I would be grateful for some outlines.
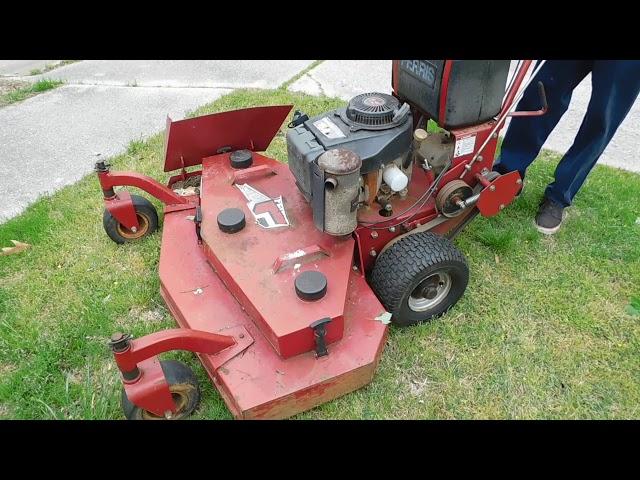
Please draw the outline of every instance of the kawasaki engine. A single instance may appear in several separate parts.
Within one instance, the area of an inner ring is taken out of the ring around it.
[[[297,112],[287,134],[288,164],[296,180],[297,186],[312,206],[314,222],[317,228],[333,235],[347,235],[357,227],[356,209],[365,202],[369,204],[374,200],[385,206],[394,195],[406,196],[412,165],[410,154],[412,140],[413,122],[408,103],[402,104],[393,96],[380,93],[364,93],[350,100],[347,107],[334,110],[312,118]]]

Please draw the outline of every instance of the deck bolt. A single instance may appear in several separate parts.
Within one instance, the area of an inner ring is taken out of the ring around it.
[[[137,233],[137,229],[136,227],[132,227],[131,230],[133,233]]]
[[[516,183],[519,185],[523,184],[522,183],[522,179],[518,179]]]
[[[375,257],[377,254],[378,253],[374,250],[371,250],[370,252],[370,256]]]
[[[498,137],[498,133],[496,132],[495,131],[492,135],[492,139],[493,137],[494,139]]]
[[[393,233],[394,232],[396,231],[396,228],[393,226],[389,228],[389,231]]]
[[[496,189],[495,185],[491,185],[489,188],[490,191],[495,191]]]
[[[500,204],[500,210],[502,210],[506,207],[505,206],[504,204]]]
[[[374,232],[371,232],[371,238],[378,238],[378,233],[376,231],[372,231]]]

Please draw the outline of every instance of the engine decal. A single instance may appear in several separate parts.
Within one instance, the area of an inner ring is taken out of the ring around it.
[[[248,201],[247,205],[259,226],[266,229],[281,227],[286,227],[290,225],[284,206],[282,195],[274,198],[269,197],[248,184],[235,184]]]
[[[342,131],[332,120],[327,117],[323,117],[323,118],[313,123],[313,124],[322,134],[328,138],[332,139],[341,138],[345,138],[346,136]]]

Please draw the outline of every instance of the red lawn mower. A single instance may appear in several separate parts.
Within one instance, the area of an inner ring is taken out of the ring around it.
[[[478,213],[488,217],[498,214],[520,191],[522,182],[517,171],[502,176],[492,171],[499,129],[508,115],[542,115],[547,108],[541,84],[542,109],[535,112],[511,112],[522,91],[521,85],[532,61],[521,61],[506,90],[510,60],[396,60],[392,70],[393,95],[366,92],[351,99],[347,106],[311,118],[296,110],[286,130],[288,165],[262,155],[284,123],[293,106],[256,107],[167,122],[164,172],[178,172],[164,186],[151,178],[131,172],[111,172],[103,161],[95,165],[105,201],[104,228],[111,239],[118,243],[135,242],[157,230],[158,215],[150,201],[114,186],[138,187],[165,203],[159,270],[161,293],[179,327],[134,339],[123,333],[114,334],[109,342],[124,384],[122,406],[127,419],[184,418],[198,406],[200,391],[192,370],[178,361],[160,361],[157,355],[174,349],[195,352],[235,418],[286,418],[364,386],[371,381],[384,346],[389,322],[406,327],[442,315],[458,301],[467,287],[469,272],[464,256],[450,240]],[[431,118],[441,129],[428,134],[425,125]]]

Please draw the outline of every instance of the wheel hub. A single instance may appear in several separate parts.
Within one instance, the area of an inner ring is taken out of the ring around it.
[[[188,402],[188,398],[185,392],[181,391],[181,385],[176,385],[171,387],[171,394],[174,402],[176,406],[176,411],[174,412],[169,411],[165,412],[164,417],[166,419],[177,419],[182,418],[184,412],[183,412]],[[156,415],[151,412],[144,410],[142,415],[143,419],[152,420],[162,419],[163,418]]]
[[[409,307],[414,311],[421,312],[432,308],[439,304],[448,294],[451,288],[451,276],[445,271],[439,271],[432,274],[422,281],[412,292],[408,300]]]
[[[144,236],[149,228],[149,222],[148,218],[144,215],[136,211],[137,218],[139,225],[139,229],[129,229],[122,225],[123,224],[118,224],[117,229],[118,233],[123,237],[127,239],[136,239]]]

